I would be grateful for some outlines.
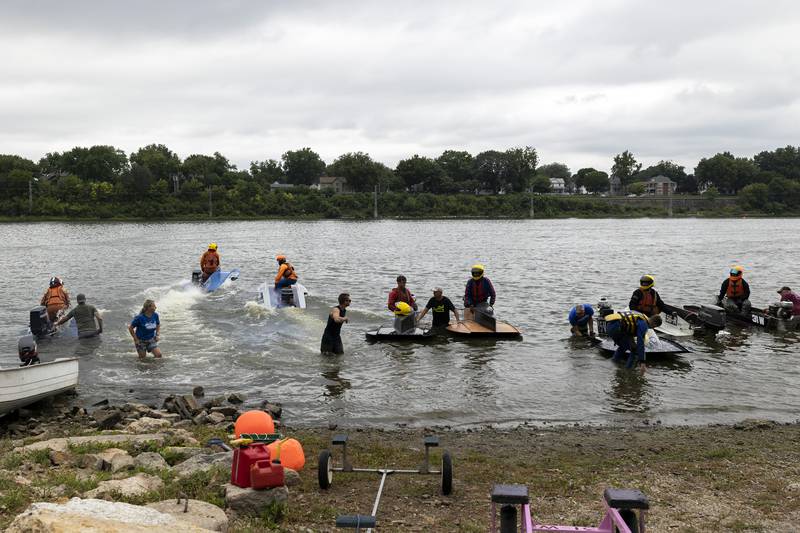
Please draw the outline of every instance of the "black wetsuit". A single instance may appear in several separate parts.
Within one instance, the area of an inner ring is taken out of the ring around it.
[[[327,324],[322,337],[320,349],[322,353],[327,353],[342,354],[344,351],[341,336],[341,329],[344,322],[337,323],[329,313]],[[344,318],[346,314],[346,309],[338,306],[340,317]]]

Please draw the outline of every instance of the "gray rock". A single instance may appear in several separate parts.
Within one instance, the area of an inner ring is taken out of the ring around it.
[[[67,451],[70,444],[77,445],[92,443],[99,444],[116,443],[120,443],[124,442],[133,444],[153,441],[156,445],[162,445],[166,437],[165,434],[157,433],[159,434],[145,434],[141,435],[121,434],[69,437],[57,438],[33,443],[22,447],[22,451],[28,451],[46,449],[62,451]]]
[[[135,467],[134,460],[131,456],[126,453],[113,456],[110,462],[110,471],[114,473],[126,470],[131,470]]]
[[[69,456],[67,452],[60,451],[54,450],[50,450],[49,454],[49,458],[52,465],[56,466],[64,464],[69,461]]]
[[[227,399],[229,403],[234,404],[240,404],[244,402],[244,396],[240,394],[234,393],[229,395]]]
[[[207,416],[208,422],[212,423],[213,424],[218,424],[224,422],[226,418],[225,415],[219,412],[212,412]]]
[[[115,409],[109,410],[98,410],[93,413],[92,416],[100,429],[111,429],[123,420],[123,412]]]
[[[112,496],[115,492],[127,497],[143,495],[149,492],[160,490],[164,485],[162,480],[158,477],[142,473],[125,479],[104,481],[99,483],[98,487],[85,493],[84,497],[91,498],[103,498]]]
[[[191,420],[179,420],[173,424],[173,428],[176,429],[183,429],[190,428],[194,426],[194,422]]]
[[[162,453],[175,454],[179,454],[185,456],[186,458],[202,454],[208,450],[206,448],[190,446],[170,446],[162,449]]]
[[[203,407],[208,410],[214,407],[219,407],[223,405],[225,401],[225,397],[221,396],[217,396],[203,404]]]
[[[282,414],[282,408],[281,404],[273,403],[267,401],[263,401],[260,405],[261,410],[267,412],[275,419],[280,419]]]
[[[77,465],[81,468],[88,468],[92,470],[102,471],[105,463],[102,457],[96,454],[85,454],[78,456]]]
[[[161,470],[171,468],[160,454],[155,452],[144,452],[134,457],[134,462],[135,466],[155,470]]]
[[[184,499],[179,500],[173,499],[147,504],[147,507],[163,513],[170,514],[178,519],[192,524],[198,527],[213,531],[227,532],[228,528],[228,519],[224,511],[215,505],[202,501],[190,499],[188,502]]]
[[[221,407],[212,407],[210,410],[211,413],[221,413],[226,417],[230,416],[232,417],[238,415],[238,410],[236,407],[228,406]]]
[[[127,428],[128,431],[139,434],[142,433],[151,433],[156,432],[171,426],[170,421],[162,418],[153,418],[145,416],[129,424]]]
[[[200,454],[193,456],[181,463],[173,466],[173,470],[179,478],[187,477],[197,472],[204,472],[209,470],[217,465],[221,465],[230,470],[232,463],[232,452],[221,452],[212,454]]]
[[[274,503],[284,503],[288,502],[288,490],[285,486],[262,490],[256,490],[248,488],[243,488],[230,484],[224,484],[226,506],[234,516],[258,516],[270,505]]]
[[[204,388],[201,386],[195,386],[192,392],[193,396],[198,397],[204,397]]]
[[[283,484],[288,487],[298,486],[301,482],[301,478],[298,472],[290,468],[284,467],[284,475],[285,479]]]
[[[197,425],[202,425],[208,422],[208,416],[206,412],[205,411],[201,411],[200,413],[195,416],[192,420],[193,423]]]

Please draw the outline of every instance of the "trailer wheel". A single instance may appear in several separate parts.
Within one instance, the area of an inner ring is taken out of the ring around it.
[[[441,475],[441,487],[443,495],[449,495],[452,493],[453,481],[453,474],[452,459],[449,452],[445,451],[442,456]]]
[[[324,450],[319,454],[318,469],[318,481],[321,489],[326,489],[331,486],[333,478],[333,463],[330,450]]]

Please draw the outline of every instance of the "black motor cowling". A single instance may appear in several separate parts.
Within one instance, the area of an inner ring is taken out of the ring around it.
[[[33,335],[28,335],[20,338],[18,342],[18,353],[22,366],[26,366],[38,363],[40,362],[38,355],[38,346]]]
[[[293,305],[294,295],[292,287],[283,287],[280,291],[280,298],[283,303],[289,305]]]
[[[30,328],[31,332],[34,336],[39,337],[50,334],[55,327],[49,318],[46,307],[41,305],[35,307],[30,310]]]
[[[200,270],[193,270],[191,279],[192,283],[196,285],[200,285],[202,280],[202,271]]]

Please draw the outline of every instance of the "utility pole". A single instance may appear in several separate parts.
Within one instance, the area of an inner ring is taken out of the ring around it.
[[[534,212],[533,193],[532,182],[530,178],[529,179],[529,218],[533,219],[534,217]]]
[[[378,219],[378,184],[375,185],[374,194],[374,219]]]
[[[208,192],[209,212],[209,218],[213,218],[213,214],[212,193],[212,189],[210,185],[208,188]]]
[[[672,188],[670,182],[667,183],[668,191],[668,216],[671,217],[673,216],[672,192]]]
[[[29,214],[32,214],[33,202],[33,194],[32,187],[33,179],[32,177],[29,181],[28,200]]]

